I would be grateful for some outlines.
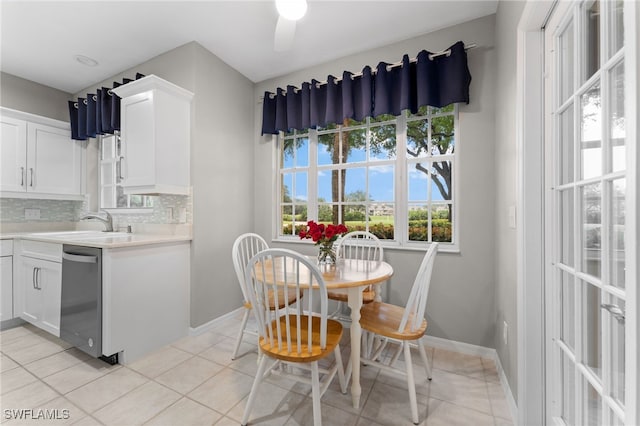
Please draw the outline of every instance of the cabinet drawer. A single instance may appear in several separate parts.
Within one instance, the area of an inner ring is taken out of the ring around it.
[[[13,254],[13,240],[9,239],[5,239],[7,240],[0,240],[0,256],[12,256]]]
[[[62,263],[62,244],[36,241],[23,240],[21,243],[21,250],[20,255],[30,257]]]

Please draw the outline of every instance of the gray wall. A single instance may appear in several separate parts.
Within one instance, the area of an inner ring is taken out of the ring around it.
[[[193,230],[191,280],[191,327],[197,327],[242,305],[242,296],[235,277],[231,260],[231,247],[236,236],[252,229],[253,183],[252,163],[253,129],[247,125],[247,116],[253,112],[252,90],[253,83],[195,42],[191,42],[134,67],[80,92],[82,94],[100,85],[111,86],[113,80],[120,80],[124,77],[134,78],[136,72],[156,75],[193,92],[192,114],[191,167],[191,183],[193,187]],[[91,176],[92,182],[93,191],[97,191],[97,176]],[[97,150],[94,146],[93,162],[97,162]]]
[[[495,311],[496,331],[494,345],[496,349],[513,395],[517,401],[517,313],[516,308],[517,258],[516,229],[510,228],[508,219],[509,207],[517,205],[516,180],[517,176],[516,137],[516,29],[526,2],[500,1],[496,17],[496,27],[495,40],[497,61],[496,78],[496,109],[495,132],[496,136],[495,149],[496,177],[495,181],[496,195],[495,226],[495,243],[496,307]],[[503,321],[508,324],[507,345],[503,340],[502,333]]]
[[[273,91],[288,84],[299,86],[301,82],[312,79],[325,80],[328,74],[340,76],[343,70],[359,71],[366,65],[376,66],[379,61],[397,62],[405,52],[414,58],[421,49],[435,51],[446,48],[459,40],[477,44],[478,48],[468,51],[469,66],[472,77],[469,105],[461,105],[459,119],[459,151],[460,183],[459,204],[460,254],[440,253],[437,257],[427,311],[428,326],[427,334],[486,347],[495,347],[495,280],[494,276],[495,258],[495,223],[494,218],[495,184],[495,67],[494,36],[495,14],[398,43],[367,51],[257,84],[254,91],[254,99],[256,103],[266,90]],[[255,113],[255,190],[255,206],[271,206],[273,198],[273,144],[270,137],[260,137],[261,105],[257,105]],[[394,277],[385,285],[390,293],[389,301],[401,304],[405,302],[424,252],[385,249],[385,256],[394,268]],[[272,208],[260,208],[254,213],[255,231],[266,237],[272,237]],[[315,251],[313,246],[300,243],[281,244],[274,241],[273,246],[285,246],[311,254]]]
[[[0,105],[4,107],[43,116],[68,122],[69,120],[67,101],[71,98],[70,94],[47,86],[6,73],[2,72],[0,75]]]

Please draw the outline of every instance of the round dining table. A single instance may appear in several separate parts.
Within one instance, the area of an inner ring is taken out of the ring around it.
[[[335,265],[320,265],[319,269],[322,275],[328,291],[333,293],[346,292],[349,306],[351,310],[351,324],[350,328],[351,350],[351,392],[353,405],[356,410],[359,406],[361,393],[360,376],[361,336],[362,330],[360,324],[360,312],[363,302],[362,294],[365,287],[387,281],[393,274],[393,267],[384,261],[374,261],[351,259],[339,259]],[[285,268],[281,263],[275,266],[275,274],[279,277],[276,282],[280,282],[285,270],[293,275],[292,268]],[[380,301],[382,297],[376,292],[376,301]],[[286,281],[290,282],[293,277],[289,277]],[[309,260],[316,261],[311,256]],[[267,266],[268,271],[272,266]],[[347,381],[349,375],[347,370]]]

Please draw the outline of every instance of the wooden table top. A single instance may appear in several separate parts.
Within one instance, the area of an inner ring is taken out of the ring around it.
[[[393,274],[393,268],[387,262],[371,261],[367,261],[348,259],[339,259],[335,267],[320,266],[320,270],[328,290],[365,286],[380,283],[389,279]],[[275,258],[278,261],[275,267],[277,283],[284,283],[284,266],[281,258]],[[270,261],[265,264],[265,269],[267,276],[267,281],[271,281],[272,270],[274,270]],[[291,270],[293,269],[290,265],[287,269],[287,282],[291,282],[295,281],[295,273]],[[262,279],[263,268],[256,267],[256,278]],[[301,281],[309,281],[307,273],[302,272]],[[315,264],[315,258],[309,257],[310,261]]]

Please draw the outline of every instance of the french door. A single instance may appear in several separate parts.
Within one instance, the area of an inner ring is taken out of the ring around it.
[[[628,186],[635,187],[635,182],[629,182],[627,170],[638,165],[628,158],[629,146],[636,143],[627,137],[628,122],[634,120],[625,109],[625,97],[636,95],[628,93],[626,72],[638,72],[633,65],[627,71],[626,58],[633,55],[625,45],[625,2],[611,0],[559,1],[545,28],[545,150],[546,226],[545,315],[548,322],[546,328],[546,388],[547,422],[569,425],[628,425],[626,395],[630,388],[626,374],[633,360],[625,359],[625,346],[636,333],[635,324],[626,321],[627,311],[637,309],[635,298],[637,281],[631,282],[627,269],[628,250],[637,250],[627,227],[628,218],[638,214],[633,203],[635,199]]]

